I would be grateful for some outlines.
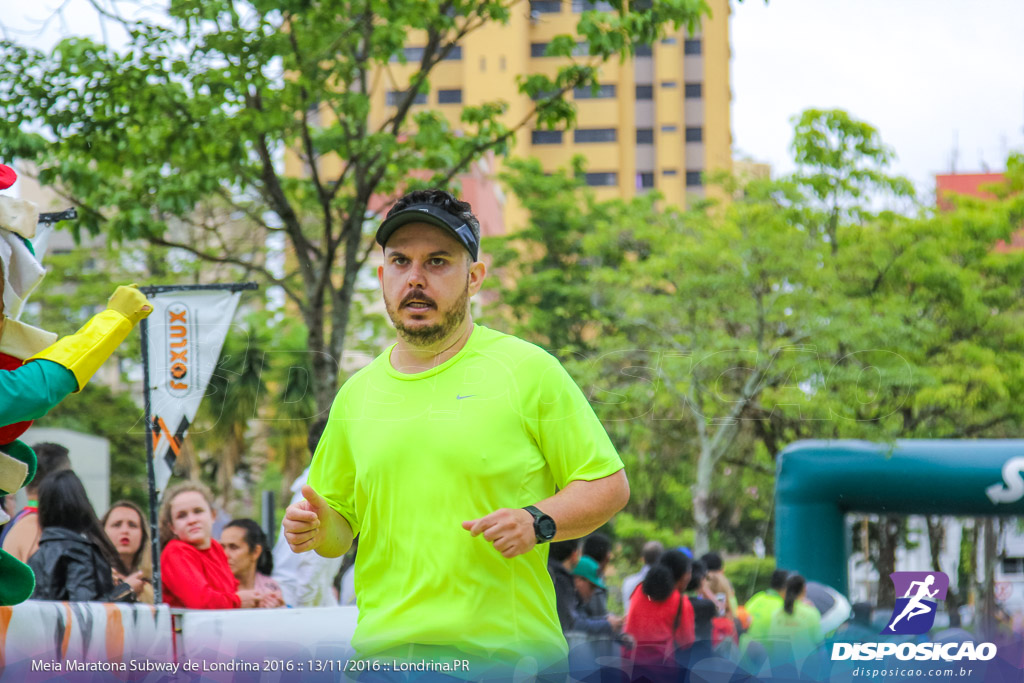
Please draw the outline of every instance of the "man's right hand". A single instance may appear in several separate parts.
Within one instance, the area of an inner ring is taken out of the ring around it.
[[[308,485],[303,485],[302,490],[303,499],[288,507],[282,525],[285,533],[285,537],[293,552],[298,553],[314,550],[323,542],[323,524],[328,508],[328,502]]]

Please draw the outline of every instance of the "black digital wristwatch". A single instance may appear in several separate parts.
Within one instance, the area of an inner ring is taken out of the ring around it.
[[[534,506],[528,506],[523,508],[532,515],[534,519],[534,529],[537,543],[545,543],[551,541],[556,534],[556,525],[554,519]]]

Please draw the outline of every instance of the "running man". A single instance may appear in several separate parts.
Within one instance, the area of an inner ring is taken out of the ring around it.
[[[916,616],[929,613],[933,609],[921,603],[923,599],[935,597],[940,590],[936,588],[933,592],[927,589],[935,582],[934,575],[928,575],[924,581],[917,581],[911,582],[906,593],[903,597],[910,599],[902,612],[893,621],[889,626],[890,631],[895,632],[894,627],[904,616],[909,620]],[[915,585],[919,587],[916,595],[911,596],[915,589]]]
[[[345,383],[336,398],[303,491],[304,499],[289,507],[284,522],[286,537],[294,552],[315,551],[326,558],[344,553],[359,533],[355,580],[359,617],[352,643],[359,657],[443,662],[453,657],[514,666],[525,657],[544,665],[563,662],[567,649],[558,618],[554,590],[547,568],[548,541],[575,539],[594,531],[625,505],[630,491],[620,458],[585,397],[556,359],[532,344],[473,323],[468,305],[483,283],[487,267],[479,259],[479,224],[469,205],[440,190],[411,192],[396,203],[375,235],[385,255],[378,272],[386,309],[398,333],[398,341]],[[483,669],[455,675],[484,677]]]

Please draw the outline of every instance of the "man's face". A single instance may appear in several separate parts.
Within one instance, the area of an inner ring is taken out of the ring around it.
[[[388,314],[400,336],[413,346],[427,347],[446,339],[463,323],[467,315],[469,298],[480,289],[485,271],[483,263],[472,263],[465,248],[446,231],[426,223],[410,223],[400,228],[391,236],[384,250],[384,265],[379,267],[378,274]]]

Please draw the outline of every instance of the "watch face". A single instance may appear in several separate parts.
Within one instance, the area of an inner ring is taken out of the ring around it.
[[[537,533],[543,538],[549,540],[554,537],[556,530],[555,522],[549,517],[545,516],[538,520],[537,525]]]

